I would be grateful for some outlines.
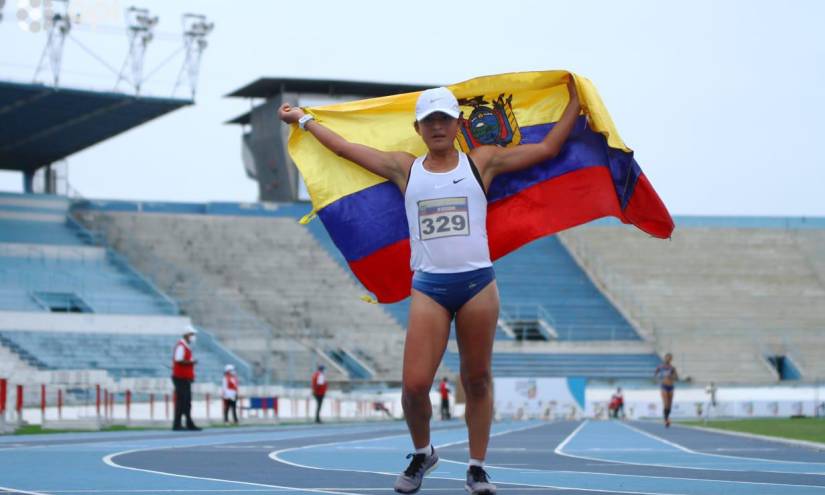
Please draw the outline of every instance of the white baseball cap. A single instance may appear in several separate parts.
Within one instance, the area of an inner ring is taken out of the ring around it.
[[[196,328],[192,325],[187,325],[183,333],[183,335],[192,334],[197,334],[198,332]]]
[[[234,365],[230,364],[227,364],[225,367],[225,372],[227,372],[234,371],[235,369]]]
[[[419,97],[416,104],[416,120],[420,121],[432,114],[437,112],[441,112],[446,114],[453,118],[458,118],[461,113],[457,99],[450,90],[444,87],[436,87],[438,88],[429,89],[422,92]]]

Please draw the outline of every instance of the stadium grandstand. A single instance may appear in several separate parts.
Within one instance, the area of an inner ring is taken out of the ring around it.
[[[70,386],[141,384],[144,390],[167,391],[172,344],[189,324],[203,331],[198,346],[198,375],[203,383],[219,383],[224,365],[234,364],[246,385],[302,388],[318,364],[324,364],[334,389],[399,387],[409,300],[387,305],[368,304],[369,296],[352,274],[319,220],[298,222],[312,217],[305,186],[286,150],[288,128],[276,119],[279,104],[314,105],[421,90],[423,85],[263,77],[227,95],[250,100],[251,110],[226,122],[241,127],[242,167],[258,186],[257,203],[184,203],[82,198],[61,189],[53,164],[76,152],[193,103],[191,99],[159,98],[0,81],[0,168],[23,174],[24,193],[0,193],[0,377],[21,383],[55,383]],[[825,336],[825,219],[676,217],[677,232],[669,243],[655,242],[633,229],[605,220],[535,241],[495,262],[502,305],[494,345],[493,368],[496,378],[519,380],[566,379],[605,390],[616,385],[650,389],[652,372],[665,353],[672,352],[683,379],[701,386],[708,382],[748,386],[819,382],[825,375],[820,357]],[[457,341],[451,336],[439,373],[457,381],[460,370]]]
[[[720,211],[823,215],[825,204],[815,191],[818,136],[825,128],[815,109],[825,109],[821,67],[823,2],[700,2],[690,8],[641,1],[628,10],[606,2],[434,2],[407,9],[336,2],[142,2],[136,5],[84,0],[0,0],[0,130],[0,494],[347,494],[412,493],[650,495],[825,495],[825,216],[712,216]],[[197,92],[201,59],[210,66],[203,91]],[[422,270],[409,288],[408,262]],[[469,78],[435,89],[439,78]],[[552,67],[571,62],[589,74]],[[384,75],[398,80],[343,80]],[[488,74],[503,65],[516,72]]]
[[[180,313],[178,304],[161,292],[118,253],[99,244],[97,239],[69,215],[71,201],[66,195],[32,194],[38,170],[42,191],[53,192],[57,186],[56,175],[49,165],[68,155],[193,102],[189,100],[162,99],[0,81],[0,168],[23,172],[25,194],[0,193],[0,335],[4,358],[1,370],[8,377],[24,376],[27,372],[66,370],[104,372],[95,374],[103,383],[124,378],[166,379],[169,373],[169,346],[191,321]],[[202,369],[206,376],[220,377],[224,361],[229,358],[245,371],[247,366],[207,337]]]
[[[260,203],[184,203],[86,199],[30,192],[37,167],[192,102],[185,100],[159,100],[3,83],[4,99],[13,111],[51,99],[61,102],[18,115],[35,115],[45,141],[4,134],[2,167],[23,171],[28,192],[0,194],[0,347],[5,375],[76,371],[109,383],[126,379],[155,379],[158,388],[168,374],[169,345],[187,324],[194,323],[207,337],[200,348],[200,372],[208,381],[218,381],[223,363],[234,363],[248,383],[301,386],[312,369],[322,362],[336,387],[399,385],[408,301],[387,305],[364,304],[365,291],[353,276],[319,220],[299,223],[312,209],[303,196],[300,177],[285,152],[285,132],[271,123],[272,107],[282,101],[304,102],[325,97],[342,99],[418,89],[414,86],[356,85],[352,82],[261,79],[231,94],[265,101],[229,123],[243,125],[244,166],[259,182]],[[824,371],[815,356],[824,343],[821,329],[825,321],[825,222],[817,219],[697,218],[677,218],[678,232],[669,244],[654,243],[633,229],[604,221],[536,241],[495,262],[502,303],[493,361],[497,378],[578,377],[594,385],[645,386],[662,354],[673,351],[683,376],[697,383],[774,384],[784,380],[817,381]],[[457,345],[452,335],[439,373],[457,377],[460,368]],[[51,107],[79,115],[67,124]],[[62,132],[76,125],[82,141]],[[115,109],[137,107],[122,115]],[[278,167],[263,167],[274,158]]]

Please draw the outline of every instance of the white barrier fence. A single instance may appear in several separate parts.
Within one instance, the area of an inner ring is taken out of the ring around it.
[[[135,391],[122,387],[112,390],[102,386],[84,387],[38,384],[11,384],[0,377],[0,432],[26,423],[58,428],[70,428],[74,427],[93,428],[116,424],[125,425],[172,424],[174,412],[174,393],[168,389],[156,391]],[[273,423],[281,421],[309,421],[315,419],[316,401],[309,389],[285,389],[281,387],[240,387],[237,409],[239,422],[249,423]],[[338,421],[396,419],[403,417],[399,393],[370,393],[330,391],[323,400],[320,413],[321,419]],[[223,423],[224,403],[214,386],[192,387],[192,417],[196,423],[209,424]]]
[[[825,416],[825,385],[773,386],[762,387],[720,386],[715,390],[715,400],[712,400],[710,390],[706,387],[681,387],[677,385],[674,394],[671,417],[675,419],[693,419],[771,417],[788,417],[797,416],[820,417]],[[623,389],[624,403],[624,416],[631,419],[658,418],[663,417],[661,393],[658,388]],[[606,418],[608,414],[608,405],[616,388],[588,388],[585,416],[596,418]]]

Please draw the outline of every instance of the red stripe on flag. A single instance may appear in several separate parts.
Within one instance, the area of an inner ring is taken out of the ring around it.
[[[643,231],[653,236],[664,239],[670,238],[675,226],[673,221],[664,204],[644,174],[640,174],[631,197],[624,211],[623,221],[634,225]]]
[[[664,205],[644,175],[639,177],[632,196],[623,214],[608,168],[601,166],[592,166],[562,175],[527,188],[517,194],[490,204],[488,209],[487,226],[491,257],[495,260],[538,238],[549,235],[607,216],[614,216],[626,223],[631,223],[653,236],[668,238],[673,230],[673,222]],[[408,239],[403,239],[349,264],[354,274],[381,303],[393,303],[410,296],[411,274],[409,268],[410,248]]]
[[[495,260],[536,239],[606,216],[621,216],[621,210],[608,169],[602,166],[594,166],[568,173],[550,180],[539,183],[503,200],[492,203],[488,208],[487,225],[491,256]]]
[[[391,303],[400,301],[410,295],[412,274],[409,267],[411,253],[410,250],[409,239],[402,239],[358,260],[349,262],[350,268],[363,285],[376,296],[377,300],[382,303]]]

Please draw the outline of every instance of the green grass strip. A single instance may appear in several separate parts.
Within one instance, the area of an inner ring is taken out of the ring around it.
[[[759,418],[757,419],[741,419],[702,421],[684,421],[679,424],[708,427],[723,430],[742,432],[776,437],[818,442],[825,444],[825,419],[821,418]]]

